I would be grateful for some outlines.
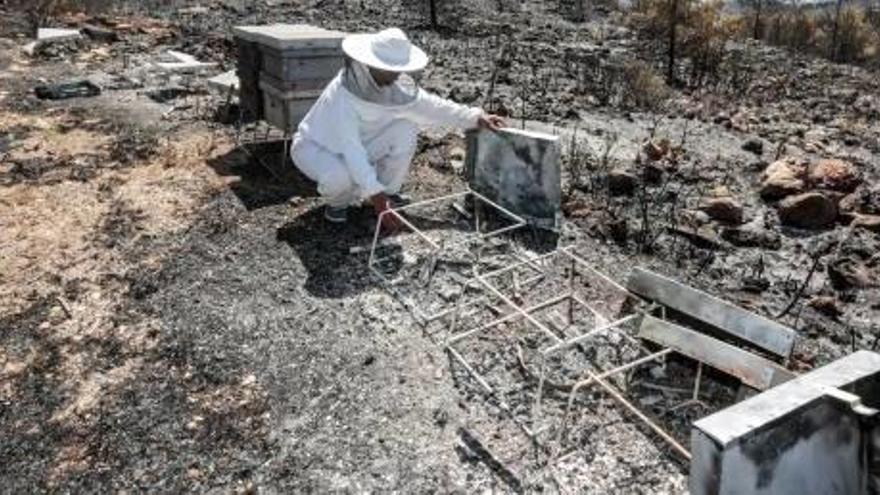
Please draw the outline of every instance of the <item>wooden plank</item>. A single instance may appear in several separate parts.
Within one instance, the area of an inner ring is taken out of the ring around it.
[[[670,348],[684,355],[697,360],[740,379],[745,384],[760,390],[766,390],[778,384],[794,378],[794,374],[771,361],[704,334],[646,315],[642,322],[639,333],[639,337]]]
[[[709,324],[732,336],[754,345],[763,350],[785,359],[790,356],[794,343],[795,333],[792,329],[699,290],[641,268],[635,268],[627,283],[627,288],[634,293]]]

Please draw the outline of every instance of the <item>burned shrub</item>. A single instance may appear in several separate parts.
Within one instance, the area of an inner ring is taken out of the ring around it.
[[[650,65],[641,61],[601,50],[585,53],[566,53],[566,64],[577,80],[576,93],[593,95],[599,105],[627,109],[656,111],[662,109],[671,95],[671,91]]]
[[[880,13],[875,9],[858,6],[848,6],[841,0],[832,6],[820,7],[796,6],[777,9],[774,13],[768,15],[760,34],[766,42],[797,52],[823,56],[836,62],[867,64],[877,62],[880,49]]]

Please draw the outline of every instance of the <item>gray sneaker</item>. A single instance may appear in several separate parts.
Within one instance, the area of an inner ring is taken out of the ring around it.
[[[347,207],[337,207],[326,205],[324,211],[325,219],[333,223],[343,223],[347,221]]]

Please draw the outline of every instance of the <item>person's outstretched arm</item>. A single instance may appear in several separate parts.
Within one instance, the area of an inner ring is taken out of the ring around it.
[[[496,130],[504,126],[503,118],[488,113],[477,107],[469,107],[441,97],[420,88],[418,97],[412,108],[411,113],[408,117],[421,127],[443,127],[472,128],[481,126]]]

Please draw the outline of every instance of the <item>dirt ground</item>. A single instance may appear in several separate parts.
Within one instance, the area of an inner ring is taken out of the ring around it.
[[[587,391],[574,403],[582,411],[565,449],[573,452],[547,467],[547,452],[533,445],[517,423],[534,420],[528,407],[537,387],[498,334],[466,345],[461,350],[503,388],[514,414],[490,397],[442,347],[443,331],[424,327],[366,270],[367,254],[349,250],[370,244],[375,218],[364,208],[342,226],[325,223],[314,185],[288,168],[279,180],[253,157],[276,162],[279,145],[239,149],[224,96],[209,91],[200,78],[165,79],[146,65],[165,49],[179,49],[227,69],[235,67],[231,26],[268,22],[307,22],[352,32],[399,24],[434,58],[422,85],[465,104],[483,105],[504,40],[513,39],[488,106],[533,129],[557,132],[565,144],[566,234],[524,234],[511,242],[536,255],[560,245],[573,245],[582,257],[621,283],[634,265],[646,266],[787,324],[799,333],[790,369],[803,372],[859,349],[875,349],[880,335],[880,236],[852,219],[880,214],[880,88],[875,74],[750,44],[730,46],[752,74],[746,94],[678,89],[663,110],[629,107],[627,100],[603,99],[598,73],[583,74],[594,55],[648,59],[618,14],[598,9],[587,23],[572,22],[562,2],[466,2],[442,10],[443,30],[427,29],[424,15],[407,2],[214,1],[200,3],[208,9],[126,7],[102,17],[70,16],[51,20],[57,27],[101,21],[121,35],[115,44],[87,40],[28,55],[22,17],[7,11],[0,41],[0,447],[2,492],[114,491],[284,493],[305,491],[684,493],[688,464],[602,392]],[[781,223],[777,205],[759,194],[765,167],[783,157],[847,160],[858,170],[859,184],[844,196],[851,208],[822,229],[797,228]],[[738,387],[728,378],[710,373],[700,407],[671,410],[688,395],[695,365],[681,358],[646,368],[617,383],[686,445],[690,421],[733,401]],[[465,187],[456,162],[464,150],[461,133],[423,137],[406,191],[416,198],[433,198]],[[50,102],[35,98],[33,86],[86,76],[103,87],[101,96]],[[743,222],[727,223],[706,215],[705,201],[732,196],[743,207]],[[618,169],[635,174],[634,192],[611,195],[607,176]],[[673,149],[657,160],[646,158],[645,145],[665,138]],[[548,403],[562,409],[568,396],[551,391]],[[584,167],[570,166],[577,156],[586,156]]]

